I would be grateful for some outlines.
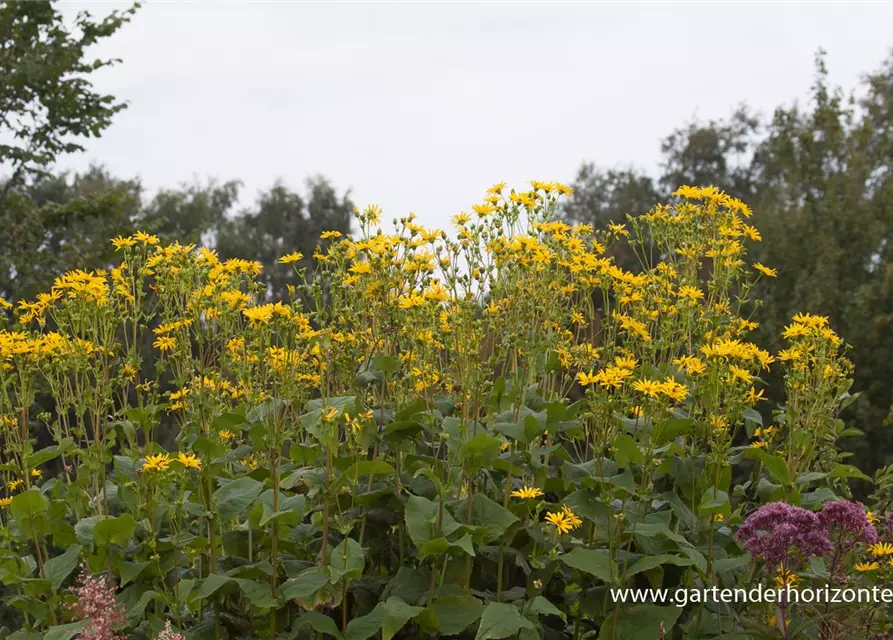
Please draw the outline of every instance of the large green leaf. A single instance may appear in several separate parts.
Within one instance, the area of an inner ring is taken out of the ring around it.
[[[471,596],[456,595],[439,598],[433,602],[427,610],[434,617],[430,622],[431,632],[449,636],[458,635],[481,617],[484,607],[480,601]],[[419,616],[420,622],[425,613]]]
[[[382,607],[382,640],[391,640],[406,624],[411,619],[420,613],[423,609],[422,607],[414,606],[408,604],[400,598],[395,596],[390,596],[384,603]]]
[[[98,521],[93,528],[93,538],[95,543],[100,547],[114,544],[121,546],[125,545],[132,537],[136,529],[136,522],[131,514],[127,513],[120,516],[112,518],[105,518]]]
[[[214,501],[217,506],[221,519],[228,520],[235,518],[242,514],[262,492],[264,484],[247,476],[243,476],[220,487],[213,493]]]
[[[351,538],[347,538],[329,552],[329,570],[332,584],[342,579],[352,580],[361,577],[365,564],[365,560],[363,548],[357,541]]]
[[[474,640],[485,640],[506,638],[514,636],[524,629],[535,631],[536,629],[532,622],[523,616],[517,608],[510,604],[493,602],[487,605],[482,614],[479,628]]]
[[[303,614],[292,626],[292,633],[291,637],[295,637],[298,630],[309,624],[313,630],[319,633],[331,636],[339,640],[341,640],[342,635],[338,629],[337,625],[333,619],[319,612],[311,611]]]
[[[72,545],[62,554],[47,561],[44,566],[44,575],[51,583],[54,592],[58,591],[62,584],[75,568],[78,564],[82,547],[79,545]]]
[[[38,532],[38,522],[47,511],[49,503],[39,490],[32,488],[13,497],[10,507],[11,514],[16,521],[20,528],[29,532]]]
[[[435,532],[436,524],[439,512],[439,504],[421,496],[411,495],[408,500],[405,509],[405,518],[408,532],[414,544],[419,547],[432,538],[439,537]],[[444,507],[442,512],[441,535],[447,536],[456,531],[460,526]]]
[[[70,640],[78,635],[82,631],[86,621],[77,621],[77,622],[49,627],[43,637],[43,640]]]
[[[666,564],[672,564],[678,566],[689,566],[694,564],[693,559],[666,554],[658,554],[660,555],[645,556],[639,559],[628,568],[624,574],[624,580],[638,573],[647,571],[653,568]]]
[[[672,628],[684,609],[680,607],[664,607],[653,605],[638,605],[633,607],[621,608],[616,619],[616,625],[612,631],[612,618],[608,617],[603,623],[599,635],[599,640],[655,640],[662,637],[673,638]]]
[[[579,547],[566,554],[562,555],[559,559],[568,566],[594,576],[609,584],[613,582],[617,573],[615,565],[606,551],[602,550],[585,549]]]
[[[330,488],[333,492],[345,485],[357,482],[358,478],[362,476],[375,475],[395,475],[395,468],[390,464],[381,460],[362,460],[354,464],[346,470],[334,480]]]
[[[295,599],[302,600],[307,600],[316,592],[329,583],[329,574],[324,570],[317,567],[313,567],[305,570],[295,577],[288,580],[282,584],[279,590],[280,596],[287,600]]]
[[[497,539],[504,535],[511,526],[519,521],[517,517],[501,505],[492,500],[482,493],[475,493],[472,498],[471,511],[471,524],[481,527],[482,534],[479,539],[478,535],[473,536],[478,542],[488,543]],[[463,507],[462,509],[457,509],[457,513],[465,516],[467,509]]]

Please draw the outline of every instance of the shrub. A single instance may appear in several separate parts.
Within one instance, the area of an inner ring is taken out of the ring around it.
[[[254,261],[220,260],[212,249],[166,245],[144,232],[112,240],[123,261],[107,272],[67,272],[34,301],[20,301],[0,337],[4,498],[0,531],[0,575],[19,638],[69,638],[105,630],[109,637],[274,638],[555,638],[866,637],[886,630],[885,613],[872,607],[741,603],[615,603],[610,588],[834,584],[871,585],[893,573],[883,561],[893,550],[869,523],[878,519],[849,498],[848,479],[865,477],[843,461],[836,439],[852,434],[835,416],[849,397],[851,367],[840,339],[823,317],[798,314],[784,332],[788,347],[774,356],[747,340],[758,305],[749,295],[757,278],[776,277],[774,269],[746,262],[745,243],[760,241],[745,204],[713,188],[681,187],[672,202],[602,232],[552,218],[564,185],[535,182],[526,193],[495,185],[471,214],[457,214],[453,236],[418,225],[412,216],[395,221],[394,234],[381,232],[377,206],[358,212],[359,238],[323,233],[310,270],[296,269],[289,299],[267,302]],[[759,376],[773,366],[784,369],[787,403],[764,418]],[[105,599],[111,586],[126,614],[110,604],[91,614],[79,594],[88,588]],[[624,272],[610,257],[620,245],[639,256],[640,269]],[[72,574],[83,562],[86,574],[77,588]],[[281,264],[305,264],[299,254],[288,254]],[[31,410],[50,398],[52,412]],[[53,443],[37,448],[38,434]]]

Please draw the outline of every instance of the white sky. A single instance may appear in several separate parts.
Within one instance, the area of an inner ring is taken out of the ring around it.
[[[449,216],[479,201],[486,187],[500,179],[522,189],[528,179],[571,181],[583,159],[605,166],[632,165],[656,169],[661,138],[693,116],[723,118],[744,101],[763,112],[806,95],[812,80],[814,52],[826,48],[832,82],[853,89],[861,75],[877,68],[893,46],[893,4],[741,4],[383,3],[161,2],[150,0],[118,34],[95,50],[98,56],[122,58],[124,63],[97,76],[96,87],[131,102],[101,139],[88,141],[86,154],[62,160],[60,167],[84,170],[92,161],[104,164],[118,177],[140,177],[149,190],[197,178],[242,179],[245,204],[280,177],[291,187],[302,189],[306,175],[322,173],[340,189],[350,188],[356,204],[380,203],[387,219],[414,211],[426,225],[446,227]],[[121,4],[68,1],[66,14],[85,8],[100,15]]]

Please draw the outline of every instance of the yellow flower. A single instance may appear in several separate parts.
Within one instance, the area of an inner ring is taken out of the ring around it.
[[[0,498],[0,508],[8,507],[11,503],[13,498],[9,497],[4,497],[6,498]]]
[[[527,486],[521,487],[523,489],[512,491],[510,496],[524,499],[534,499],[540,497],[544,495],[540,489]]]
[[[153,344],[154,347],[159,349],[162,352],[172,351],[176,346],[176,339],[171,336],[159,336]]]
[[[157,236],[144,233],[138,231],[131,237],[136,240],[143,243],[145,245],[153,245],[158,244],[159,240]]]
[[[775,577],[775,581],[778,588],[783,588],[787,586],[796,587],[796,586],[800,579],[798,575],[789,570],[784,569],[780,569]]]
[[[599,379],[597,375],[593,375],[592,370],[590,370],[588,374],[582,371],[577,374],[576,379],[581,386],[588,386],[597,382]]]
[[[42,475],[42,470],[34,468],[36,469],[32,469],[31,474],[32,477],[37,478],[41,478],[43,474]]]
[[[179,452],[177,459],[184,467],[189,468],[197,469],[197,470],[201,469],[201,462],[198,458],[194,453],[186,454]]]
[[[7,484],[7,488],[10,492],[14,491],[23,485],[24,481],[21,479],[14,479]]]
[[[471,220],[470,216],[464,212],[460,212],[452,217],[452,221],[454,225],[459,226],[466,224]]]
[[[567,520],[563,512],[559,511],[560,512],[551,512],[547,514],[545,518],[546,522],[555,526],[559,533],[567,533],[573,530],[573,528]]]
[[[371,273],[371,265],[367,262],[358,262],[353,265],[349,270],[351,272],[358,275]]]
[[[753,442],[749,445],[755,448],[765,448],[768,444],[764,441],[756,441],[758,442]]]
[[[868,519],[869,523],[873,525],[879,522],[880,518],[875,514],[871,511],[869,509],[866,513],[866,518]]]
[[[865,572],[874,571],[879,568],[879,563],[874,561],[870,562],[859,562],[855,564],[855,569],[860,572]]]
[[[581,526],[582,522],[568,507],[563,506],[561,511],[548,513],[545,518],[546,522],[553,525],[559,533],[565,534]]]
[[[112,239],[111,242],[115,248],[117,250],[134,246],[136,244],[136,240],[131,237],[126,238],[121,236]]]
[[[256,469],[258,466],[258,462],[255,454],[250,454],[242,460],[242,464],[250,471]]]
[[[642,380],[638,380],[632,383],[632,388],[649,397],[656,398],[660,395],[662,385],[656,381],[644,379]]]
[[[773,268],[770,268],[758,262],[753,263],[754,268],[765,276],[774,278],[777,277],[777,270]]]
[[[281,257],[278,262],[281,264],[288,264],[292,263],[297,262],[303,259],[303,254],[300,252],[293,252],[288,254]]]
[[[161,454],[147,456],[145,463],[142,468],[143,471],[163,471],[167,469],[171,461],[169,454],[165,453],[159,453]]]
[[[338,238],[342,236],[341,232],[333,230],[328,230],[330,231],[325,231],[320,235],[320,239]]]
[[[751,374],[747,370],[737,366],[733,365],[729,365],[729,370],[731,374],[731,380],[740,380],[747,383],[751,381]]]
[[[222,441],[227,442],[233,438],[233,433],[228,430],[219,430],[218,435]]]
[[[882,556],[893,555],[893,544],[885,542],[878,542],[867,547],[872,555],[873,556],[878,557]]]

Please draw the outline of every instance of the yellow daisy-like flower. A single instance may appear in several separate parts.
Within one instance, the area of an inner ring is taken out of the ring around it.
[[[148,234],[138,231],[131,237],[136,240],[143,243],[145,245],[153,245],[158,244],[159,240],[157,236]]]
[[[320,235],[321,240],[322,239],[338,238],[342,236],[341,232],[333,230],[325,231]]]
[[[796,587],[796,586],[800,579],[798,575],[789,570],[779,570],[775,578],[775,581],[778,588],[783,588],[787,586]]]
[[[233,438],[233,433],[228,430],[219,430],[218,435],[222,441],[227,442]]]
[[[654,398],[659,397],[662,387],[658,381],[644,379],[642,380],[638,380],[632,383],[632,388],[637,391],[647,396]]]
[[[117,250],[134,246],[136,244],[136,240],[131,237],[126,237],[119,236],[112,239],[111,242],[115,248]]]
[[[297,262],[303,259],[303,254],[300,252],[293,252],[279,258],[278,262],[281,264],[289,264]]]
[[[875,514],[871,511],[869,509],[866,513],[866,518],[868,519],[869,523],[873,525],[879,522],[880,518]]]
[[[42,477],[43,473],[40,469],[32,469],[31,474],[32,477],[36,478],[40,478]]]
[[[560,512],[550,512],[545,517],[545,521],[554,526],[558,532],[563,534],[572,531],[573,528],[566,518],[563,512],[559,511]]]
[[[163,471],[167,469],[171,461],[169,454],[165,453],[147,456],[145,463],[142,468],[143,471]]]
[[[752,266],[758,271],[764,275],[773,278],[777,277],[777,270],[773,268],[770,268],[758,262],[754,262]]]
[[[201,462],[198,458],[194,453],[186,454],[180,452],[177,457],[177,461],[181,463],[185,468],[190,468],[198,470],[202,469],[201,468]]]
[[[599,381],[599,377],[593,374],[591,369],[588,373],[582,371],[577,374],[576,379],[578,383],[582,386],[588,386],[593,384]]]
[[[885,542],[878,542],[868,546],[869,551],[873,556],[878,557],[884,556],[893,555],[893,544]]]
[[[10,492],[14,491],[23,485],[24,481],[21,479],[14,479],[7,484],[7,488]]]
[[[159,349],[161,352],[165,352],[172,351],[176,346],[176,339],[171,336],[159,336],[153,344],[154,347]]]
[[[857,562],[854,568],[858,571],[862,572],[876,571],[879,567],[879,563],[874,561],[870,562]]]
[[[255,454],[250,454],[242,460],[242,464],[250,471],[256,469],[258,466],[258,462]]]
[[[4,497],[6,498],[0,498],[0,508],[8,507],[11,503],[13,498],[9,497]]]
[[[540,489],[527,486],[525,486],[520,489],[511,492],[512,497],[524,499],[534,499],[543,496],[544,494]]]

